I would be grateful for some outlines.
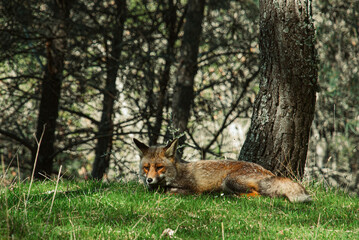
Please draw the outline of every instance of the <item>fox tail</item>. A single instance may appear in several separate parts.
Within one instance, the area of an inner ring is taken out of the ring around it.
[[[262,195],[273,197],[283,196],[287,198],[291,202],[311,202],[312,200],[311,196],[308,193],[301,184],[294,182],[288,178],[273,176],[274,177],[266,178],[260,181],[258,185],[259,191]]]

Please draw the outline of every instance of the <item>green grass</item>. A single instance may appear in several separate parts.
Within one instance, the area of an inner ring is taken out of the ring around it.
[[[29,184],[23,183],[0,188],[0,238],[29,239],[158,239],[167,237],[163,233],[166,228],[175,231],[172,238],[183,239],[223,239],[259,239],[359,239],[359,198],[350,196],[337,190],[326,190],[322,187],[313,185],[308,187],[315,201],[309,204],[293,204],[284,199],[273,199],[264,197],[248,198],[242,198],[212,194],[197,196],[180,196],[146,191],[142,185],[135,183],[117,183],[105,184],[91,181],[83,182],[74,182],[64,181],[59,184],[51,212],[50,210],[56,182],[35,182],[32,186],[28,200],[26,201]]]

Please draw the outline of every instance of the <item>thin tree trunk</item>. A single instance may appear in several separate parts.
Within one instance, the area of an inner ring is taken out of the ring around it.
[[[311,16],[311,1],[283,0],[276,1],[260,0],[260,45],[262,65],[262,72],[259,92],[256,98],[250,128],[245,142],[239,155],[239,159],[257,163],[279,175],[303,177],[307,153],[310,129],[314,115],[317,81],[317,64],[314,43],[314,29]]]
[[[71,1],[65,0],[60,3],[58,1],[54,1],[53,10],[55,22],[53,29],[54,36],[49,39],[46,44],[47,60],[47,64],[42,84],[41,97],[38,118],[36,136],[37,140],[40,140],[43,131],[44,129],[44,133],[39,151],[37,163],[35,170],[35,177],[39,178],[43,178],[43,175],[51,175],[53,168],[53,160],[56,124],[58,116],[61,87],[63,78],[64,62],[67,40],[67,23],[69,16],[69,12]],[[33,164],[36,156],[36,150],[34,150],[32,154]]]
[[[176,84],[174,88],[174,93],[173,97],[172,110],[173,127],[178,130],[177,134],[182,133],[187,129],[187,126],[190,115],[190,111],[194,96],[194,79],[198,69],[197,61],[199,49],[200,39],[202,32],[202,24],[204,13],[205,0],[190,0],[188,3],[188,8],[184,28],[184,32],[181,49],[181,56],[179,62],[179,66],[177,74]],[[180,139],[180,145],[184,142]]]
[[[177,19],[176,10],[176,6],[172,0],[168,0],[168,11],[166,11],[165,20],[168,33],[167,45],[166,56],[166,60],[163,72],[161,77],[159,81],[159,90],[156,107],[156,120],[154,126],[150,132],[150,145],[156,145],[161,132],[162,125],[163,121],[163,113],[166,106],[167,98],[167,90],[168,84],[170,80],[170,71],[174,61],[174,51],[175,43],[178,37],[176,25]]]
[[[116,0],[117,13],[116,20],[118,21],[113,30],[113,37],[111,46],[111,50],[107,49],[110,53],[107,55],[106,64],[107,73],[104,93],[102,114],[98,132],[97,134],[98,140],[95,151],[95,159],[92,172],[92,177],[96,179],[101,179],[109,167],[110,161],[110,155],[112,148],[114,126],[113,121],[114,109],[114,105],[117,93],[116,84],[117,75],[119,67],[119,60],[122,48],[122,41],[125,21],[126,7],[126,0]]]

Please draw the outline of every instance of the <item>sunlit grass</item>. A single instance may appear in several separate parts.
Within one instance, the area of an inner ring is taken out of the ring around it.
[[[34,182],[29,197],[26,202],[29,183],[15,184],[1,188],[0,195],[0,238],[31,239],[158,239],[170,235],[174,238],[183,239],[336,239],[358,239],[359,233],[359,199],[335,190],[326,190],[322,187],[313,185],[309,187],[315,201],[309,204],[293,204],[284,199],[274,199],[262,197],[252,198],[242,198],[212,194],[197,196],[182,196],[148,192],[142,185],[133,182],[104,184],[93,181],[81,182],[60,181],[51,212],[50,208],[56,182]],[[6,215],[6,204],[8,210]]]

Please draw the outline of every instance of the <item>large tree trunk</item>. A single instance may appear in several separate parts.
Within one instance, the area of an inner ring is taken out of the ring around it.
[[[205,0],[189,0],[185,24],[184,27],[184,32],[181,49],[181,56],[179,62],[179,67],[177,73],[177,77],[173,98],[172,109],[173,127],[181,133],[182,133],[187,129],[187,125],[190,115],[190,111],[194,96],[194,91],[193,87],[194,83],[194,79],[198,69],[197,62],[201,34],[202,32],[202,25],[204,10]],[[179,145],[181,145],[183,140],[181,138]]]
[[[239,159],[257,163],[274,172],[275,174],[300,178],[303,176],[307,153],[310,129],[314,115],[317,81],[317,64],[314,43],[314,29],[311,16],[311,1],[305,0],[282,0],[276,1],[260,0],[260,45],[262,65],[262,72],[259,92],[256,98],[250,128],[245,142],[240,153]]]
[[[113,133],[114,127],[113,123],[114,107],[117,91],[116,86],[116,82],[119,65],[119,60],[122,48],[122,41],[125,21],[126,7],[126,0],[117,0],[116,3],[117,10],[116,15],[116,19],[117,23],[113,30],[113,37],[111,47],[111,49],[105,49],[110,52],[106,58],[106,64],[107,74],[104,92],[102,116],[100,121],[98,133],[97,134],[98,140],[95,151],[95,159],[92,172],[92,177],[96,179],[102,179],[102,178],[109,166],[110,162],[110,154],[112,149]]]
[[[58,1],[54,1],[53,10],[55,22],[53,28],[53,34],[55,35],[50,37],[46,44],[47,60],[47,65],[42,83],[41,98],[38,118],[36,135],[38,142],[44,132],[40,147],[35,170],[35,177],[39,178],[43,178],[43,175],[48,175],[52,174],[56,123],[58,117],[59,103],[63,76],[65,52],[67,43],[66,35],[69,12],[71,1],[65,0],[60,3]],[[32,154],[34,163],[36,156],[36,151],[34,150]]]

